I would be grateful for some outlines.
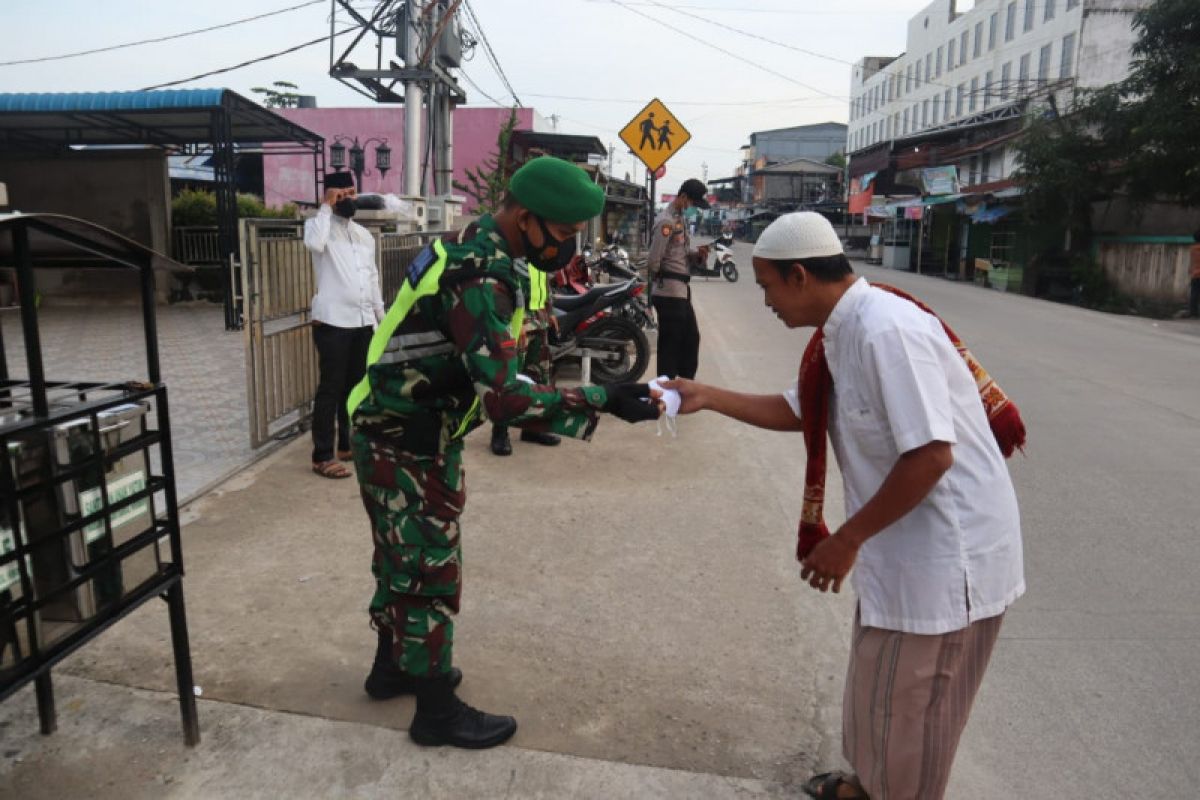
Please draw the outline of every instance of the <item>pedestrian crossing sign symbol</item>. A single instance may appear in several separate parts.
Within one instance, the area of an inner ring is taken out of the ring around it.
[[[649,171],[656,171],[691,139],[691,135],[666,107],[661,101],[655,98],[646,105],[620,132],[619,137],[645,165]]]

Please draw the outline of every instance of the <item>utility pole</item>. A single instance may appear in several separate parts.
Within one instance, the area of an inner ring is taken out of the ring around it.
[[[450,195],[453,171],[451,138],[453,109],[468,99],[451,71],[460,67],[465,39],[455,17],[461,0],[377,0],[369,11],[357,0],[331,0],[330,29],[330,76],[378,103],[404,104],[404,194],[424,197],[427,188],[421,172],[426,140],[431,138],[432,191],[441,196]],[[345,39],[337,38],[357,26],[358,35]],[[402,66],[387,54],[392,53],[404,62]]]
[[[420,82],[412,77],[403,79],[404,95],[404,121],[405,172],[404,193],[410,196],[423,196],[421,174],[422,110],[424,91]],[[426,0],[408,0],[407,11],[402,20],[408,28],[402,40],[405,45],[403,57],[406,66],[413,69],[418,65],[423,38],[423,16]]]

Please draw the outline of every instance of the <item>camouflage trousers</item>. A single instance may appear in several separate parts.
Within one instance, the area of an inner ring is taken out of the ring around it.
[[[394,663],[403,671],[417,677],[433,677],[451,670],[454,626],[453,617],[459,610],[461,591],[461,552],[459,519],[465,499],[461,443],[436,457],[417,457],[356,430],[351,442],[362,499],[371,525],[374,548],[371,568],[377,585],[369,607],[373,628],[392,635]]]

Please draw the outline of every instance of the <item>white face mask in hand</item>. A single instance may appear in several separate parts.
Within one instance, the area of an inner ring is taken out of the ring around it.
[[[676,419],[681,405],[681,396],[677,390],[662,387],[661,383],[670,380],[667,376],[661,376],[649,382],[649,388],[662,394],[660,400],[664,405],[664,412],[657,422],[657,435],[661,437],[664,422],[666,427],[673,437],[677,436],[677,423]]]

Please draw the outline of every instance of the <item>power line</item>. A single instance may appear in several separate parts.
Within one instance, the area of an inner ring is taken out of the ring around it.
[[[833,95],[797,80],[788,75],[765,66],[712,43],[643,12],[620,0],[610,0],[611,3],[624,8],[628,11],[653,22],[674,32],[758,69],[783,79],[821,95],[834,99],[841,100],[845,97]]]
[[[502,107],[506,105],[489,94],[485,91],[460,67],[459,70],[459,74],[478,92],[498,107]]]
[[[773,100],[724,102],[712,101],[691,101],[675,100],[663,101],[672,106],[698,105],[709,106],[737,106],[782,105],[825,99],[820,97],[804,97],[802,98],[789,98]],[[592,102],[624,103],[645,105],[645,98],[613,98],[527,93],[527,96],[547,99],[570,100]]]
[[[523,105],[520,100],[507,76],[500,65],[499,61],[474,10],[470,0],[466,0],[464,5],[478,33],[491,62],[508,91],[518,106]]]
[[[869,13],[873,16],[880,15],[906,15],[910,12],[900,11],[867,12],[851,10],[838,11],[757,8],[731,7],[727,6],[679,5],[664,6],[658,3],[642,2],[630,2],[630,5],[639,6],[659,5],[665,8],[688,8],[711,11],[737,13],[755,13],[808,16],[859,16]],[[608,4],[610,0],[586,0],[587,2]]]
[[[229,66],[181,79],[142,88],[138,91],[148,91],[165,88],[236,70],[248,66],[273,59],[318,44],[327,42],[331,37],[327,35],[289,48]],[[334,37],[358,30],[357,26],[334,33]]]
[[[293,6],[217,25],[170,35],[59,55],[15,60],[0,62],[0,67],[62,60],[117,50],[147,44],[164,42],[231,27],[285,13],[325,2],[325,0],[310,0]]]

